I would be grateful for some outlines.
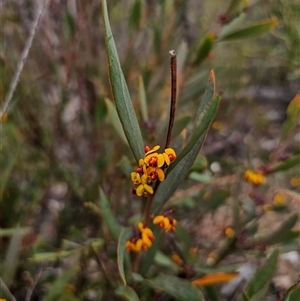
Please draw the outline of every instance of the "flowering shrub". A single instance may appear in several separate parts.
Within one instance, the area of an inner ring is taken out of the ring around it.
[[[176,1],[109,1],[111,20],[116,21],[111,30],[106,1],[102,0],[102,11],[95,9],[97,1],[57,1],[51,4],[40,31],[35,27],[28,36],[40,35],[32,54],[21,57],[22,68],[17,68],[17,76],[10,86],[8,81],[15,65],[16,52],[23,47],[23,39],[15,39],[16,33],[25,32],[30,21],[20,8],[23,1],[7,1],[2,12],[6,19],[0,31],[10,38],[1,57],[3,87],[0,91],[8,95],[0,112],[1,130],[1,186],[0,219],[1,259],[0,300],[74,301],[123,300],[241,301],[273,299],[288,301],[298,300],[299,283],[293,274],[289,287],[279,288],[276,268],[280,253],[299,251],[297,223],[300,179],[297,129],[300,109],[300,94],[283,100],[292,99],[287,107],[274,112],[274,92],[271,106],[260,101],[251,91],[263,89],[270,73],[274,86],[274,66],[278,66],[279,82],[286,84],[298,75],[298,69],[292,66],[299,56],[294,50],[296,26],[282,18],[299,9],[295,3],[272,2],[222,1],[197,1],[188,0]],[[266,35],[268,48],[245,39],[261,35],[275,28],[281,22],[274,35]],[[169,62],[166,58],[170,44],[177,49],[170,51],[171,81],[165,78]],[[105,68],[105,41],[108,70],[97,67],[98,55]],[[98,25],[100,13],[104,25],[99,37]],[[266,20],[251,22],[266,13]],[[224,93],[217,90],[216,77]],[[268,16],[271,11],[281,20]],[[27,56],[29,61],[20,77]],[[260,62],[264,62],[263,81]],[[278,45],[278,37],[284,37],[283,42]],[[114,43],[114,32],[119,50]],[[27,25],[18,27],[14,22]],[[10,103],[13,94],[18,96]]]

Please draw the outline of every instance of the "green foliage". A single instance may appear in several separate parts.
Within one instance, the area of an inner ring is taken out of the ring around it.
[[[267,289],[268,284],[270,283],[275,272],[277,263],[277,259],[279,254],[279,250],[274,250],[270,255],[266,262],[265,263],[257,272],[247,286],[246,290],[245,291],[245,297],[246,295],[249,300],[261,300],[265,294]]]
[[[188,281],[184,279],[176,277],[169,275],[164,275],[162,274],[151,280],[145,280],[145,284],[146,283],[155,289],[161,290],[182,301],[199,301],[204,300],[199,290]]]
[[[143,141],[140,129],[131,100],[128,89],[120,64],[114,40],[112,34],[109,22],[106,1],[102,1],[103,9],[103,20],[105,27],[105,38],[107,50],[108,64],[110,79],[110,81],[114,99],[119,117],[129,144],[137,161],[143,156]]]
[[[102,7],[94,1],[61,1],[51,6],[43,16],[28,56],[6,115],[0,111],[1,126],[0,161],[0,240],[0,297],[8,300],[23,299],[70,301],[111,300],[203,300],[226,301],[231,297],[224,296],[219,279],[229,281],[246,260],[261,266],[249,283],[242,281],[232,294],[238,300],[259,301],[274,294],[269,286],[275,274],[279,250],[270,251],[276,243],[283,252],[300,249],[296,243],[299,233],[295,227],[299,221],[297,209],[300,183],[298,118],[299,114],[299,29],[296,25],[300,6],[294,1],[273,0],[269,1],[199,1],[193,0],[171,1],[102,1]],[[1,10],[3,45],[0,56],[0,98],[5,100],[23,50],[35,9],[17,1],[6,1]],[[175,91],[174,72],[170,82],[169,49],[177,52],[177,112],[169,115],[171,91]],[[147,149],[159,145],[165,161],[159,168],[152,162],[153,170],[148,174],[150,163],[141,163]],[[299,279],[291,288],[287,288],[282,301],[296,301],[299,294]],[[243,172],[249,169],[263,177],[263,184],[252,183],[243,177]],[[138,185],[150,185],[154,192],[137,197]],[[168,166],[165,145],[177,153]],[[143,176],[146,170],[147,181],[134,183],[134,171]],[[196,287],[195,280],[209,280],[207,285]],[[159,182],[155,177],[160,171],[166,178]],[[294,268],[289,268],[290,276],[296,280]],[[164,142],[171,132],[170,144]],[[153,223],[158,216],[162,222]]]
[[[128,255],[125,245],[132,235],[132,230],[128,228],[124,228],[120,234],[118,241],[117,254],[118,261],[118,266],[119,274],[125,286],[127,283],[125,273],[125,259]]]
[[[276,18],[274,18],[270,19],[264,20],[258,23],[254,24],[251,25],[242,29],[227,33],[218,38],[218,41],[226,41],[238,39],[251,38],[262,35],[263,34],[268,32],[278,25],[278,21]]]

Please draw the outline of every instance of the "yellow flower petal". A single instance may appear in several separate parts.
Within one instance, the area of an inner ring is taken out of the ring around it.
[[[136,185],[137,185],[141,183],[141,178],[139,174],[135,172],[132,172],[131,175],[131,179],[135,186]]]
[[[150,194],[153,194],[154,192],[152,186],[148,185],[149,184],[144,184],[144,190]]]
[[[175,156],[176,156],[176,154],[174,150],[175,149],[170,148],[166,148],[168,149],[165,149],[165,153],[169,155],[171,154]]]
[[[162,167],[163,166],[165,162],[163,154],[158,154],[157,157],[157,167]]]
[[[164,218],[164,216],[163,215],[160,215],[156,216],[153,220],[153,224],[158,224],[162,222]]]
[[[144,190],[144,186],[145,185],[141,184],[137,187],[136,192],[136,193],[138,196],[142,196],[143,195],[145,188]]]
[[[170,165],[170,159],[168,155],[169,154],[163,153],[164,159],[166,164],[169,165]]]
[[[146,233],[142,233],[142,240],[144,244],[148,247],[150,247],[152,244],[152,242],[149,238]]]
[[[140,231],[141,233],[144,229],[144,224],[141,222],[139,222],[137,226],[138,226],[138,228]]]
[[[161,146],[157,145],[155,146],[145,154],[145,157],[150,154],[153,153],[159,149],[160,147]]]
[[[155,171],[158,177],[159,181],[164,181],[165,177],[165,175],[162,169],[158,168],[157,167],[156,171]]]
[[[141,183],[143,184],[147,184],[148,180],[148,176],[145,174],[143,174],[141,178]]]
[[[135,250],[136,252],[140,252],[142,249],[144,244],[142,239],[138,239],[135,245]]]
[[[164,229],[166,229],[167,230],[170,225],[170,221],[169,218],[165,217],[164,217],[163,221]]]

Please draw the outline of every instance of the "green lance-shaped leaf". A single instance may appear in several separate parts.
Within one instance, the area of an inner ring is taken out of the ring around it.
[[[21,243],[24,235],[20,230],[22,228],[16,227],[16,230],[10,242],[9,246],[7,250],[6,256],[3,268],[3,280],[8,287],[12,284],[19,262],[19,256],[21,247]]]
[[[105,101],[107,108],[109,116],[111,123],[119,136],[126,144],[128,143],[127,139],[124,133],[124,131],[117,112],[115,107],[111,101],[107,98],[106,97]]]
[[[206,91],[197,113],[192,134],[187,144],[177,158],[170,166],[165,180],[160,184],[153,201],[152,211],[154,212],[161,208],[171,196],[189,171],[199,152],[203,144],[210,125],[217,111],[220,100],[220,96],[214,96],[215,87],[214,74],[212,70],[208,82]]]
[[[297,154],[284,161],[280,162],[277,163],[269,167],[269,173],[280,172],[278,171],[283,171],[287,170],[296,166],[299,166],[300,162],[300,154]]]
[[[127,284],[125,274],[125,266],[124,268],[125,262],[125,257],[128,256],[128,252],[125,245],[128,240],[132,237],[132,230],[129,228],[125,228],[120,234],[118,242],[117,251],[117,260],[119,273],[124,285],[126,285]]]
[[[286,292],[282,299],[282,301],[297,301],[299,300],[300,292],[300,278],[299,276],[295,284],[290,287]]]
[[[259,300],[263,300],[262,297],[271,281],[274,274],[276,270],[277,260],[279,254],[279,250],[274,250],[266,261],[264,265],[257,271],[253,278],[249,283],[245,291],[250,300],[259,297],[257,296],[261,296]]]
[[[287,117],[283,124],[282,123],[281,134],[281,141],[287,138],[290,132],[297,124],[297,120],[300,113],[300,93],[297,93],[288,106],[286,112],[287,113]]]
[[[257,23],[251,25],[242,29],[231,32],[224,34],[218,38],[218,41],[226,41],[238,39],[251,38],[259,36],[266,33],[270,31],[275,27],[277,26],[278,22],[277,18],[270,18],[272,19],[267,19]]]
[[[118,240],[119,237],[121,232],[121,227],[115,217],[111,209],[110,204],[106,196],[101,187],[99,187],[99,191],[100,197],[99,206],[101,209],[103,217],[105,221],[110,232],[114,238],[114,239]]]
[[[140,25],[141,21],[142,13],[142,4],[141,0],[135,0],[134,4],[132,5],[130,17],[129,21],[130,25],[133,29],[138,29]]]
[[[129,93],[128,89],[120,64],[118,55],[115,43],[113,37],[109,21],[106,1],[104,0],[102,2],[102,10],[105,33],[105,39],[109,73],[110,81],[112,92],[118,114],[124,130],[125,135],[131,148],[136,160],[137,161],[144,156],[144,148],[142,136],[141,132],[133,106]]]
[[[42,300],[47,301],[54,301],[58,300],[60,296],[62,296],[63,290],[64,292],[65,287],[69,281],[76,273],[79,270],[77,265],[79,257],[79,252],[77,252],[76,258],[74,263],[73,263],[71,268],[66,270],[60,275],[58,277],[55,281],[50,287],[47,296]]]
[[[268,236],[264,238],[261,238],[261,240],[268,244],[274,244],[279,243],[285,240],[290,231],[294,226],[296,223],[298,219],[298,214],[293,214],[293,215],[289,217],[286,221],[283,222],[277,230],[273,232]]]
[[[155,278],[150,280],[145,280],[144,282],[153,288],[159,290],[161,290],[176,298],[176,300],[185,301],[199,301],[203,300],[203,297],[199,289],[198,289],[187,280],[170,275],[160,275]]]
[[[145,123],[148,122],[149,118],[148,112],[147,101],[145,88],[143,78],[142,76],[139,76],[139,89],[138,87],[139,93],[139,97],[141,109],[142,116],[143,120]]]
[[[117,287],[117,289],[115,291],[116,295],[120,296],[129,301],[138,301],[140,300],[137,294],[134,289],[127,285],[123,286],[124,285]]]
[[[201,42],[197,51],[197,55],[194,63],[195,65],[199,65],[209,54],[213,46],[215,38],[215,34],[213,33],[209,33]]]
[[[221,40],[223,36],[225,36],[237,30],[238,27],[240,27],[241,23],[245,20],[246,16],[246,14],[245,13],[241,13],[238,17],[231,21],[230,23],[223,26],[219,34],[218,35],[218,39]]]
[[[56,261],[59,259],[70,257],[76,250],[62,250],[64,251],[50,252],[36,253],[28,260],[31,262],[39,263],[40,262],[44,262]]]

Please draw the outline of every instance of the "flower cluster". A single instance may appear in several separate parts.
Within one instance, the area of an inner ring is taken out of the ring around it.
[[[165,232],[175,231],[175,227],[177,222],[175,219],[167,217],[168,216],[161,215],[157,215],[153,220],[153,224],[155,224],[161,228],[162,228],[166,231]]]
[[[144,158],[139,160],[139,165],[135,172],[131,172],[131,179],[135,187],[133,190],[134,193],[139,196],[143,196],[154,193],[152,185],[157,179],[161,182],[165,179],[165,169],[176,159],[176,155],[175,151],[171,148],[165,149],[163,153],[158,153],[157,150],[161,147],[158,145],[151,149],[148,145],[145,148],[145,154]]]
[[[245,181],[246,181],[255,185],[260,185],[265,183],[266,181],[266,179],[263,173],[250,170],[246,170],[243,177]]]
[[[135,229],[135,232],[133,237],[131,240],[127,241],[125,245],[128,251],[131,252],[131,251],[136,252],[146,251],[149,247],[151,247],[153,242],[155,239],[152,230],[141,222],[140,222]],[[175,226],[177,222],[175,219],[167,217],[168,216],[162,215],[157,215],[153,220],[153,224],[157,225],[158,227],[163,228],[166,232],[175,231]]]
[[[140,221],[137,228],[138,232],[131,240],[126,242],[126,247],[129,252],[133,251],[134,252],[146,251],[149,247],[151,247],[153,242],[155,238],[151,229],[147,227],[142,223]]]

